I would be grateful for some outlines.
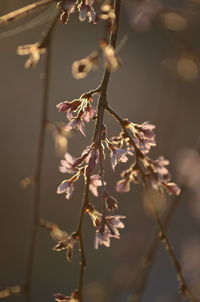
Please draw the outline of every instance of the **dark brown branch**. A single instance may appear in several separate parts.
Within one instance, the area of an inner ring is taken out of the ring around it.
[[[107,97],[106,99],[107,89],[110,77],[110,71],[106,65],[102,80],[100,86],[96,89],[89,92],[90,96],[96,93],[100,93],[98,101],[98,107],[97,118],[95,126],[93,138],[92,143],[96,142],[99,146],[99,151],[101,155],[101,134],[103,127],[104,112],[107,104]],[[82,302],[82,291],[83,285],[84,273],[86,266],[86,259],[83,241],[82,231],[83,219],[86,207],[89,201],[88,199],[89,191],[89,186],[90,176],[87,176],[84,195],[81,210],[78,226],[76,232],[79,238],[80,265],[80,271],[79,282],[78,293],[79,301]],[[112,25],[112,29],[110,34],[109,45],[115,48],[116,43],[119,24],[120,8],[121,0],[115,0],[115,4],[114,9],[116,18]],[[100,169],[102,175],[102,165]],[[103,183],[103,178],[102,181]]]

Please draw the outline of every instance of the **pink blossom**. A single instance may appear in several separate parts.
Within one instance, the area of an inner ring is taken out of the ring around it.
[[[76,167],[74,165],[76,161],[74,157],[72,156],[67,152],[65,154],[65,160],[61,160],[61,166],[59,168],[60,172],[65,173],[73,173],[77,171]]]
[[[68,101],[62,102],[56,105],[57,109],[58,107],[59,112],[65,112],[72,111],[76,111],[81,104],[81,101],[78,99],[76,99],[71,102]]]
[[[128,161],[128,157],[126,155],[131,151],[129,151],[125,149],[117,149],[113,148],[110,154],[111,158],[111,163],[113,170],[114,170],[119,161],[120,162],[126,162]]]
[[[66,195],[66,199],[70,199],[71,196],[74,190],[74,186],[72,181],[70,180],[65,180],[58,186],[57,190],[57,194],[60,194],[65,193]]]
[[[93,170],[94,170],[96,166],[99,161],[99,150],[98,150],[95,148],[93,148],[89,155],[86,159],[85,161],[89,164],[88,165],[85,171],[86,176],[90,175]]]
[[[73,130],[79,130],[85,137],[84,125],[83,121],[79,118],[73,118],[64,128],[65,131],[67,132]]]
[[[93,119],[96,114],[96,110],[94,109],[88,104],[85,110],[84,109],[84,113],[82,117],[84,121],[88,123],[88,121],[89,123],[91,119]]]
[[[129,192],[130,190],[130,180],[128,179],[121,179],[123,180],[119,180],[116,185],[116,191],[119,192]]]
[[[171,177],[168,170],[168,169],[164,166],[169,165],[169,161],[165,159],[161,156],[160,156],[155,160],[150,160],[149,158],[149,162],[151,169],[154,171],[152,172],[150,171],[156,180],[162,181],[163,180],[170,180]]]
[[[180,195],[181,191],[181,189],[174,183],[170,182],[166,184],[166,188],[169,193],[169,194],[176,195]]]
[[[79,5],[78,7],[79,11],[79,20],[82,21],[86,21],[84,20],[88,19],[88,22],[94,22],[95,24],[96,18],[96,14],[92,5],[89,5],[89,3],[86,4],[85,1],[82,1]]]
[[[97,188],[100,186],[102,186],[102,182],[99,175],[92,175],[90,178],[89,190],[93,193],[94,196],[98,196],[98,192]],[[105,186],[105,183],[104,184]]]
[[[105,217],[105,220],[102,219],[102,220],[99,224],[96,231],[95,242],[95,249],[97,249],[99,245],[104,245],[107,247],[111,246],[110,245],[110,238],[113,238],[120,239],[120,234],[118,230],[120,228],[124,228],[124,224],[119,220],[125,218],[125,216],[115,215],[113,216],[109,216]]]
[[[148,122],[144,122],[143,124],[139,125],[140,124],[129,123],[128,126],[132,132],[134,136],[132,139],[137,148],[144,154],[147,154],[151,148],[151,147],[156,145],[155,138],[155,134],[154,132],[155,126],[151,124]]]
[[[143,162],[143,166],[144,165],[143,169],[145,169],[145,177],[147,181],[151,184],[152,188],[156,190],[162,192],[164,188],[169,194],[178,195],[180,194],[180,189],[175,183],[171,182],[170,183],[171,177],[171,176],[168,170],[165,166],[169,164],[169,161],[164,159],[161,155],[157,160],[152,160],[149,158],[144,159]]]
[[[76,233],[72,233],[72,234],[63,240],[59,241],[57,245],[53,247],[53,251],[59,251],[66,250],[66,257],[68,261],[71,261],[72,259],[74,246],[77,244],[78,237],[77,237]]]

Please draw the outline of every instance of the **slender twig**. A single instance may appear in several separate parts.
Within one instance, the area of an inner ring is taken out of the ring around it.
[[[85,183],[85,191],[83,197],[82,205],[81,209],[80,216],[78,224],[76,231],[76,233],[79,239],[79,244],[80,262],[80,267],[79,284],[78,291],[79,301],[82,301],[82,291],[84,275],[84,272],[86,268],[87,262],[86,264],[86,259],[83,241],[82,229],[83,221],[85,210],[89,202],[89,188],[90,176],[88,176]]]
[[[98,88],[92,90],[87,94],[82,95],[82,97],[95,94],[95,93],[99,93],[98,105],[97,118],[95,126],[94,131],[92,142],[97,142],[98,146],[101,146],[101,133],[103,128],[103,124],[104,112],[106,108],[107,102],[106,93],[107,95],[107,89],[110,77],[110,71],[107,65],[106,65],[102,79],[101,83]],[[83,240],[82,229],[83,221],[85,210],[89,202],[89,189],[90,175],[88,175],[85,184],[85,190],[81,210],[80,216],[76,232],[79,238],[79,242],[80,264],[80,271],[79,282],[78,293],[79,301],[82,302],[82,291],[83,285],[84,273],[86,266],[86,259]],[[116,18],[113,24],[112,29],[110,34],[109,45],[115,48],[116,43],[119,24],[120,8],[121,0],[115,0],[114,10]],[[99,151],[101,155],[101,147],[99,147]],[[102,171],[101,174],[102,176]]]
[[[26,300],[27,302],[31,301],[31,286],[33,270],[35,254],[36,245],[37,237],[37,231],[39,223],[40,209],[40,201],[41,183],[41,179],[43,164],[44,153],[45,139],[45,132],[47,121],[47,116],[48,112],[47,112],[49,100],[49,86],[50,74],[51,52],[51,43],[53,30],[56,24],[57,20],[57,15],[46,35],[42,43],[46,48],[46,56],[44,80],[44,92],[41,111],[41,116],[39,134],[38,144],[38,148],[36,162],[35,175],[34,179],[35,181],[33,203],[33,221],[31,239],[29,250],[29,254],[28,259],[26,277]]]

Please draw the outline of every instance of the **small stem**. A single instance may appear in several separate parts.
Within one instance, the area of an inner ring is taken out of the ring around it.
[[[105,189],[104,182],[105,184],[104,179],[104,171],[103,160],[103,156],[102,147],[100,143],[99,145],[99,160],[100,174],[101,180],[102,196],[102,218],[105,219],[106,206],[105,205]]]
[[[78,291],[79,301],[81,302],[82,300],[82,290],[83,286],[84,274],[86,267],[87,266],[85,253],[83,241],[82,229],[83,221],[85,210],[86,207],[89,202],[89,190],[90,176],[88,176],[86,180],[85,187],[81,209],[80,216],[78,224],[76,231],[77,235],[79,238],[79,244],[80,262],[80,267],[79,284]]]

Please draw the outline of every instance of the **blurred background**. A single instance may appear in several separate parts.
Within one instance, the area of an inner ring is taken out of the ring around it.
[[[180,184],[184,181],[186,187],[170,222],[169,235],[176,254],[182,265],[184,275],[197,297],[200,297],[200,193],[200,157],[198,153],[198,143],[200,119],[200,0],[194,0],[137,0],[127,0],[122,2],[119,37],[119,55],[122,61],[121,69],[112,74],[109,86],[108,97],[110,105],[123,116],[136,123],[148,121],[156,125],[157,146],[151,153],[153,158],[162,155],[170,160],[170,169],[174,181]],[[1,246],[0,253],[0,290],[12,285],[24,284],[33,218],[33,187],[23,188],[21,181],[34,173],[38,143],[39,125],[43,92],[43,78],[44,56],[34,70],[24,70],[25,57],[16,55],[16,48],[20,45],[33,43],[39,41],[51,22],[52,10],[45,8],[23,19],[0,28],[0,58],[1,70],[0,74],[1,92],[1,196],[0,229]],[[122,194],[115,192],[115,185],[123,168],[123,163],[113,173],[108,159],[106,177],[108,190],[119,202],[119,214],[126,216],[125,222],[126,228],[122,230],[120,240],[112,240],[110,248],[101,247],[97,250],[93,249],[95,232],[88,217],[84,223],[86,252],[88,261],[85,284],[85,301],[105,302],[109,301],[122,302],[134,302],[134,294],[138,280],[138,266],[150,243],[156,229],[156,225],[148,210],[141,187],[135,185],[130,193]],[[53,35],[48,115],[51,122],[66,122],[65,113],[57,113],[56,104],[64,100],[73,100],[85,92],[96,87],[100,82],[103,68],[89,74],[87,78],[75,81],[71,73],[71,66],[74,61],[85,57],[95,50],[103,34],[102,24],[95,25],[79,21],[77,13],[71,15],[68,25],[58,24]],[[33,301],[53,301],[52,294],[59,292],[69,295],[77,286],[79,270],[77,250],[71,264],[65,260],[65,252],[53,253],[52,248],[55,244],[47,231],[41,228],[38,232],[37,246],[33,276]],[[84,183],[79,182],[70,200],[66,200],[64,196],[56,194],[57,185],[66,177],[58,171],[60,157],[55,154],[55,135],[50,128],[46,130],[45,153],[43,166],[40,217],[57,224],[69,233],[74,231],[78,217]],[[181,301],[174,268],[164,248],[160,244],[147,284],[142,301],[149,302]],[[88,125],[86,139],[79,133],[72,133],[68,139],[68,153],[78,156],[89,143],[93,125]],[[34,2],[22,0],[0,0],[0,15]],[[110,135],[117,135],[120,129],[112,119],[107,116],[106,121]],[[168,198],[162,201],[163,212],[171,206],[175,199]],[[8,298],[9,301],[25,301],[24,294]],[[100,199],[92,198],[96,207],[100,208]]]

